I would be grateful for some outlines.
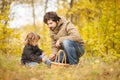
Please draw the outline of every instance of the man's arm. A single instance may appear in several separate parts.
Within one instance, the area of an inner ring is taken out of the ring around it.
[[[50,60],[54,60],[55,58],[56,53],[57,55],[58,49],[56,46],[56,42],[53,38],[53,36],[51,36],[51,43],[52,53],[51,53],[49,58]]]
[[[59,40],[60,44],[61,43],[65,40],[67,39],[78,42],[81,41],[83,41],[80,35],[78,30],[77,29],[72,23],[68,23],[67,27],[66,25],[66,30],[68,35],[63,37],[60,37]]]

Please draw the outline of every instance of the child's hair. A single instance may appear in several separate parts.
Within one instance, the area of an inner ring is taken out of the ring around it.
[[[34,42],[37,42],[40,38],[41,37],[37,34],[33,32],[29,32],[31,33],[28,33],[25,39],[25,40],[24,44],[26,45],[30,44],[28,45],[34,45]]]

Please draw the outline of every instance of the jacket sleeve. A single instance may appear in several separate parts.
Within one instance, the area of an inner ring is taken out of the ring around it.
[[[57,54],[58,50],[59,49],[55,46],[56,42],[56,39],[55,41],[52,35],[51,38],[51,42],[52,54]]]
[[[33,50],[32,50],[28,48],[24,50],[24,54],[27,58],[28,59],[31,61],[33,61],[38,62],[38,63],[42,61],[42,59],[38,56],[34,54]]]
[[[38,56],[42,55],[43,50],[42,50],[37,46],[35,47],[37,52],[36,53],[35,55]]]
[[[78,42],[79,40],[83,41],[82,38],[81,38],[79,33],[76,27],[70,22],[66,25],[67,36],[60,37],[59,40],[61,44],[64,40],[66,40],[67,39]]]

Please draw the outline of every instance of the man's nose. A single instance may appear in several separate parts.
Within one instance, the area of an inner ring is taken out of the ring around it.
[[[47,26],[50,28],[53,26],[49,25]]]

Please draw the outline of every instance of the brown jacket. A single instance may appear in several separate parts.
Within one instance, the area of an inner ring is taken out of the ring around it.
[[[78,30],[76,28],[71,22],[66,20],[67,19],[61,18],[57,26],[53,31],[51,29],[50,32],[51,42],[52,50],[52,54],[56,54],[58,51],[59,50],[55,45],[58,39],[60,42],[61,44],[64,40],[68,39],[79,43],[82,45],[84,45],[84,43],[82,39],[79,34]]]

